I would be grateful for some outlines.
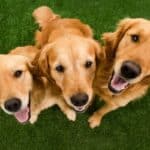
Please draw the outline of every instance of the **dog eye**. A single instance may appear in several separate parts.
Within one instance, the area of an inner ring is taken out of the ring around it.
[[[134,42],[138,42],[139,40],[139,35],[138,35],[134,34],[136,35],[131,35],[131,40]]]
[[[91,61],[86,61],[85,66],[85,68],[90,68],[92,66],[93,62]]]
[[[56,71],[59,72],[64,72],[65,68],[61,65],[59,65],[56,67]]]
[[[14,75],[17,79],[18,78],[22,75],[23,71],[21,70],[16,70],[18,71],[15,71]]]

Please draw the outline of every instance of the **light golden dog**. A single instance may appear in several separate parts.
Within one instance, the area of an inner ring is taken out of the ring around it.
[[[97,56],[101,57],[102,52],[100,47],[98,43],[92,39],[92,32],[91,28],[87,25],[83,24],[80,20],[76,19],[63,19],[59,16],[55,14],[48,7],[44,6],[37,9],[32,13],[37,23],[39,23],[40,29],[36,33],[36,45],[40,48],[42,48],[41,52],[36,58],[33,62],[33,70],[37,73],[41,72],[41,75],[46,76],[56,90],[60,90],[67,104],[75,110],[81,112],[85,111],[91,102],[93,94],[92,86],[96,68],[96,62]]]
[[[103,116],[111,111],[115,110],[120,107],[126,106],[129,102],[134,100],[144,95],[146,92],[150,84],[150,26],[150,21],[145,19],[137,18],[139,19],[134,19],[126,18],[128,19],[121,20],[115,32],[111,33],[105,33],[103,36],[105,43],[104,49],[106,53],[106,59],[102,67],[101,64],[97,70],[95,81],[94,85],[96,94],[97,94],[104,100],[106,104],[100,109],[93,114],[89,119],[90,127],[93,128],[99,125]]]
[[[25,47],[19,47],[11,51],[10,54],[6,55],[0,55],[0,82],[1,88],[0,86],[1,91],[0,96],[0,105],[3,110],[7,113],[13,115],[20,123],[24,123],[28,121],[30,121],[30,123],[34,123],[37,119],[39,114],[42,110],[46,109],[56,104],[57,104],[64,113],[68,118],[69,119],[74,121],[75,119],[76,114],[73,110],[68,107],[62,98],[63,97],[57,96],[58,94],[44,77],[39,78],[35,75],[32,75],[30,72],[29,65],[31,61],[36,55],[39,51],[39,50],[32,46],[27,46]]]

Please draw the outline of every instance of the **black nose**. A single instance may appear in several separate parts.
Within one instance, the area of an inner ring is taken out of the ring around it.
[[[121,75],[127,79],[131,79],[135,78],[141,73],[141,69],[139,65],[134,62],[130,61],[127,61],[123,62],[121,69]]]
[[[17,98],[10,98],[12,99],[8,99],[5,103],[4,105],[5,109],[11,112],[16,112],[20,109],[21,105],[21,100]]]
[[[83,106],[87,103],[88,99],[88,95],[84,93],[79,93],[77,94],[72,96],[71,99],[72,104],[76,106]]]

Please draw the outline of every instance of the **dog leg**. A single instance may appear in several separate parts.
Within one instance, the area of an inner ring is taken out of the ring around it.
[[[69,107],[64,101],[65,100],[58,100],[57,104],[61,110],[67,117],[69,120],[74,121],[76,120],[76,112]]]
[[[109,104],[105,104],[102,108],[95,112],[94,113],[89,119],[88,121],[91,128],[94,128],[100,125],[101,121],[103,117],[103,116],[112,111],[117,109],[118,107],[119,109],[119,106],[114,104],[115,105],[111,104],[113,105]]]
[[[31,116],[29,121],[32,125],[33,124],[37,121],[38,117],[38,116],[43,109],[40,105],[38,107],[37,105],[34,109],[32,108],[31,112]]]
[[[51,99],[53,98],[49,99],[42,100],[42,102],[38,104],[34,103],[32,103],[31,113],[31,117],[29,121],[32,125],[33,124],[37,121],[38,117],[38,116],[40,113],[42,111],[51,107],[55,105],[56,103],[55,104],[56,99]]]
[[[29,121],[32,125],[33,124],[37,121],[38,117],[38,113],[33,113],[32,112],[31,117]]]

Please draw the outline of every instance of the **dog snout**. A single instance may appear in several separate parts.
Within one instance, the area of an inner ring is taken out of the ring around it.
[[[140,76],[141,71],[141,67],[137,64],[134,62],[130,61],[127,61],[123,62],[123,63],[121,67],[121,74],[124,78],[129,79],[133,79],[137,77],[139,74]]]
[[[8,99],[5,103],[4,106],[7,111],[12,112],[17,112],[21,107],[21,100],[17,98],[10,98],[12,99]]]
[[[84,93],[79,93],[77,94],[72,96],[71,99],[72,104],[76,106],[84,106],[88,101],[88,95]]]

